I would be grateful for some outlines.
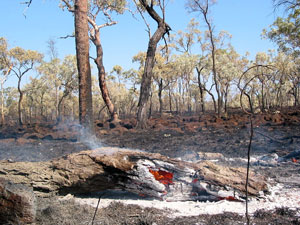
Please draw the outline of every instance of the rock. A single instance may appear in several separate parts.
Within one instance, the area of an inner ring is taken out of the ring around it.
[[[16,224],[26,224],[33,223],[36,215],[36,211],[35,196],[32,189],[24,185],[20,184],[15,184],[0,177],[0,219],[1,223]]]

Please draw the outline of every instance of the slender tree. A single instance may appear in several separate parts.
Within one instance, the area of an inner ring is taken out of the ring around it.
[[[144,0],[139,0],[140,3],[143,9],[147,11],[147,12],[153,20],[155,20],[158,26],[154,34],[150,37],[148,45],[147,53],[146,58],[145,65],[140,88],[140,94],[138,106],[137,119],[137,128],[143,129],[147,127],[147,104],[149,100],[151,89],[151,85],[153,73],[153,69],[155,64],[155,55],[158,43],[163,37],[166,34],[171,30],[170,26],[165,22],[165,4],[164,0],[158,0],[157,3],[160,8],[162,12],[162,17],[158,14],[154,8],[154,1],[152,0],[151,2]]]
[[[215,0],[189,0],[187,6],[191,12],[198,12],[202,15],[208,29],[208,35],[210,43],[210,49],[212,64],[212,70],[213,78],[215,89],[217,96],[217,103],[218,107],[217,110],[218,116],[220,116],[222,111],[222,101],[221,96],[218,79],[217,77],[216,60],[216,45],[215,41],[216,39],[214,33],[214,28],[212,22],[209,17],[209,10],[211,5],[215,3]]]
[[[0,70],[1,74],[0,78],[1,100],[1,122],[2,126],[5,122],[4,109],[4,85],[7,80],[9,75],[12,68],[12,66],[8,58],[8,48],[6,39],[1,37],[0,40]]]
[[[35,64],[40,63],[43,57],[44,56],[36,51],[29,50],[25,50],[19,47],[15,47],[9,51],[10,59],[11,57],[12,68],[11,70],[16,77],[18,78],[18,82],[17,87],[19,93],[18,110],[18,120],[20,125],[24,124],[23,123],[22,108],[22,102],[24,94],[21,85],[22,78],[31,70],[33,69]]]

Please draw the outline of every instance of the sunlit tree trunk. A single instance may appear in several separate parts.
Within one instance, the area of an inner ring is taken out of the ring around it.
[[[87,14],[88,10],[88,0],[75,0],[75,9],[74,13],[75,19],[75,33],[76,51],[77,63],[79,78],[79,118],[80,122],[83,126],[93,132],[93,114],[91,82],[91,72],[89,60],[89,37],[88,33],[89,31]]]
[[[17,86],[19,94],[18,107],[18,119],[19,125],[22,125],[23,124],[22,113],[22,108],[21,106],[23,98],[23,93],[21,89],[21,78],[19,78],[18,81],[18,88]]]
[[[5,123],[4,107],[4,81],[5,80],[1,81],[1,124],[4,125]]]
[[[114,105],[111,100],[107,86],[106,82],[106,78],[105,68],[103,64],[103,49],[100,40],[100,31],[96,29],[95,28],[95,33],[94,38],[91,39],[96,47],[96,51],[97,55],[96,59],[94,60],[97,66],[98,72],[98,74],[99,84],[103,100],[108,110],[110,115],[110,119],[113,121],[118,121],[118,115]]]
[[[159,86],[158,84],[159,88],[158,92],[159,102],[159,111],[160,115],[162,115],[163,107],[162,93],[163,89],[163,81],[162,77],[159,81]]]
[[[171,113],[172,111],[172,98],[171,89],[170,87],[168,92],[169,96],[169,109]]]
[[[155,55],[158,43],[165,34],[169,32],[170,28],[165,22],[163,18],[160,17],[154,9],[152,3],[150,7],[146,0],[140,0],[140,2],[146,10],[151,17],[153,19],[157,22],[158,26],[157,30],[155,32],[151,37],[149,41],[148,46],[145,65],[140,88],[140,94],[138,106],[137,119],[137,127],[143,129],[147,127],[147,103],[148,103],[151,90],[151,83],[153,74],[153,70],[155,63]]]

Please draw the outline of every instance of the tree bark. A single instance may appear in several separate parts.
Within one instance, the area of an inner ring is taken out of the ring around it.
[[[88,0],[75,0],[75,9],[74,13],[75,19],[75,33],[76,51],[77,63],[79,78],[79,116],[80,124],[93,133],[93,114],[91,82],[91,72],[89,58],[89,49],[88,20],[87,16],[88,8]]]
[[[159,102],[159,110],[160,116],[162,115],[163,107],[162,95],[163,87],[163,79],[161,78],[159,82],[159,86],[158,84],[159,88],[158,92]]]
[[[155,56],[157,45],[163,36],[172,29],[165,23],[164,19],[159,16],[153,8],[153,5],[149,6],[145,0],[140,0],[140,2],[145,8],[150,16],[156,21],[158,25],[157,29],[149,41],[148,46],[145,65],[140,88],[140,94],[138,106],[137,119],[137,128],[143,129],[147,127],[147,105],[151,89],[151,85],[153,73],[153,69],[155,64]]]
[[[1,123],[2,127],[5,123],[4,107],[4,84],[3,86],[4,82],[2,80],[1,85]]]
[[[191,163],[166,157],[161,155],[117,148],[111,148],[107,147],[98,149],[76,153],[50,161],[44,162],[16,162],[0,161],[0,177],[13,182],[17,184],[21,183],[33,187],[34,192],[40,196],[47,196],[55,193],[64,194],[84,194],[95,193],[110,189],[120,189],[139,194],[172,201],[185,200],[189,200],[216,201],[224,199],[234,191],[237,198],[245,196],[245,186],[246,168],[232,168],[219,166],[211,162],[205,161],[198,163]],[[249,194],[254,195],[258,195],[260,191],[267,191],[267,185],[264,177],[250,172],[249,183]],[[220,196],[218,191],[226,192],[225,196]]]
[[[117,112],[114,105],[111,100],[110,96],[106,83],[106,78],[105,68],[103,64],[103,49],[100,40],[100,33],[99,29],[95,29],[95,34],[92,38],[92,41],[96,47],[96,52],[97,56],[95,60],[94,60],[97,66],[98,72],[99,85],[104,102],[109,112],[111,121],[119,121]]]
[[[23,97],[23,93],[21,89],[21,77],[18,77],[18,90],[19,94],[18,107],[18,117],[19,125],[22,125],[23,124],[22,115],[22,108],[21,108]]]

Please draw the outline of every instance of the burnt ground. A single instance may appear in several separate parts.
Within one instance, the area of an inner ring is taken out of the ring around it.
[[[249,133],[250,125],[248,117],[237,113],[220,119],[211,115],[183,117],[169,115],[165,115],[161,118],[152,118],[149,123],[149,130],[139,131],[134,129],[135,120],[124,120],[119,123],[114,123],[99,121],[95,122],[97,140],[84,132],[78,133],[79,127],[73,124],[56,126],[49,124],[36,124],[19,127],[15,126],[5,126],[0,129],[0,160],[23,161],[45,161],[71,153],[102,146],[108,146],[137,149],[192,161],[199,160],[198,152],[222,153],[226,158],[246,158],[249,141]],[[284,113],[255,115],[254,120],[254,137],[250,154],[255,157],[275,153],[281,157],[300,149],[300,112],[295,111]],[[203,215],[195,217],[184,217],[173,219],[168,217],[160,211],[153,208],[147,209],[134,205],[126,205],[116,202],[103,209],[99,209],[94,224],[204,224],[245,224],[246,220],[244,216],[232,213],[225,213],[217,215]],[[57,197],[38,199],[37,224],[91,224],[95,209],[89,206],[78,205],[73,201],[59,201]],[[295,178],[300,172],[299,154],[294,158],[288,158],[285,163],[279,165],[257,166],[252,168],[260,173],[290,186],[300,187],[300,182]],[[251,224],[300,224],[300,220],[296,215],[295,211],[284,208],[279,208],[272,211],[257,211],[251,218]],[[245,166],[245,162],[237,160],[229,161],[218,162],[232,166]]]

